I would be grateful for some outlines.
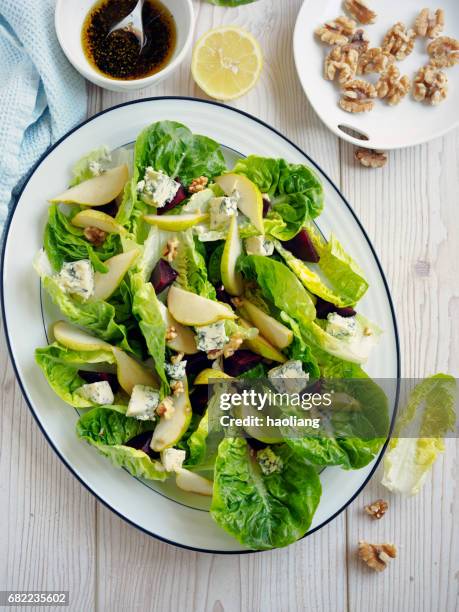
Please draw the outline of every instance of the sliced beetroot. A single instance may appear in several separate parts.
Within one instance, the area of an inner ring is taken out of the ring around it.
[[[192,408],[193,413],[201,415],[205,413],[208,404],[209,396],[209,389],[208,385],[196,385],[193,391],[190,395],[190,401]]]
[[[262,357],[248,350],[240,350],[235,352],[233,356],[229,357],[224,360],[224,372],[233,377],[236,377],[258,365],[262,359]]]
[[[302,229],[294,238],[283,243],[286,249],[292,252],[294,256],[301,260],[313,263],[317,263],[321,260],[307,230]]]
[[[186,373],[188,377],[194,377],[198,374],[203,370],[212,367],[213,361],[208,358],[206,352],[199,351],[198,353],[191,355],[187,355],[186,358],[187,363],[186,366]]]
[[[88,384],[105,381],[109,383],[112,390],[115,394],[118,390],[119,386],[118,380],[116,375],[111,373],[91,371],[79,370],[78,375]]]
[[[263,217],[266,217],[269,212],[271,208],[271,203],[269,199],[264,197],[263,200]]]
[[[317,296],[316,309],[316,315],[318,319],[327,319],[328,315],[332,313],[336,313],[343,317],[347,318],[352,317],[356,315],[356,311],[350,307],[340,308],[329,302]]]
[[[156,293],[158,295],[173,283],[178,276],[178,274],[166,260],[160,259],[156,265],[153,271],[150,280],[151,284],[152,283]]]
[[[173,199],[162,207],[157,209],[157,215],[161,215],[177,206],[187,198],[184,186],[181,184],[176,194]]]
[[[124,445],[142,451],[151,457],[154,453],[150,447],[150,445],[153,433],[152,431],[147,431],[139,434],[130,440]]]
[[[96,210],[104,213],[112,217],[116,217],[116,216],[118,212],[118,205],[115,199],[110,202],[102,206],[97,207]]]
[[[256,439],[252,437],[248,437],[247,439],[247,443],[252,450],[257,451],[262,450],[268,446],[267,444]]]
[[[216,295],[217,299],[221,302],[227,303],[227,304],[231,305],[231,297],[226,291],[223,284],[216,286]]]

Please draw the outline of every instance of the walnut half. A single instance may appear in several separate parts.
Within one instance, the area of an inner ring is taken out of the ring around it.
[[[435,38],[443,31],[445,23],[445,14],[443,9],[438,9],[431,15],[429,8],[424,8],[418,16],[415,22],[415,30],[419,37]]]
[[[349,45],[339,46],[333,48],[325,60],[325,79],[332,81],[337,77],[340,84],[343,84],[354,78],[356,73],[359,59],[359,55],[358,51]]]
[[[368,112],[372,110],[374,106],[373,98],[377,97],[376,88],[370,83],[363,80],[356,79],[348,82],[343,87],[342,96],[339,103],[341,108],[347,112],[354,113]]]
[[[380,572],[386,569],[391,559],[396,558],[398,552],[394,544],[371,544],[361,539],[358,546],[358,554],[360,559],[366,563],[369,567],[375,571]]]
[[[377,94],[380,99],[384,99],[392,106],[399,104],[403,98],[407,95],[411,87],[411,82],[408,76],[400,76],[400,71],[395,65],[391,65],[385,73],[380,78],[376,85]]]
[[[388,509],[388,503],[381,499],[379,499],[369,504],[364,507],[365,512],[374,519],[378,520],[382,518]]]
[[[438,68],[444,68],[451,67],[459,63],[459,41],[450,37],[443,36],[445,37],[440,37],[434,40],[428,45],[427,50],[431,58],[430,63]]]
[[[315,34],[319,37],[321,41],[331,45],[342,45],[348,43],[350,37],[353,35],[356,28],[356,22],[345,16],[340,16],[334,20],[326,22],[324,25],[320,26],[315,30]]]
[[[89,226],[84,229],[84,235],[86,239],[96,247],[101,246],[105,241],[108,233],[100,229],[92,226]]]
[[[414,81],[413,92],[413,96],[416,101],[427,101],[433,106],[437,105],[446,99],[448,91],[448,77],[444,72],[434,66],[428,65],[419,70]]]
[[[377,15],[374,11],[369,8],[367,4],[364,0],[345,0],[344,5],[346,10],[356,19],[361,23],[367,25],[372,24],[376,21]]]
[[[395,62],[394,56],[378,47],[376,48],[371,48],[361,55],[358,68],[358,74],[382,73],[386,71],[390,65]]]
[[[383,167],[387,164],[388,158],[387,154],[384,152],[376,151],[371,149],[357,148],[354,154],[355,159],[363,166],[367,168],[372,168],[374,169]]]
[[[382,46],[383,51],[385,51],[391,54],[399,61],[403,60],[411,54],[413,50],[416,37],[416,32],[412,29],[407,29],[403,23],[398,22],[388,31],[384,38]]]

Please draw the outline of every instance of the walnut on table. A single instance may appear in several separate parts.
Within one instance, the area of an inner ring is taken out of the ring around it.
[[[358,51],[349,45],[339,46],[334,47],[326,58],[325,63],[325,79],[332,81],[337,77],[340,84],[343,84],[355,77],[359,60],[359,55]]]
[[[354,154],[355,159],[363,166],[367,168],[373,168],[371,169],[381,168],[385,166],[388,160],[388,155],[384,152],[376,151],[371,149],[357,148]]]
[[[397,66],[391,65],[385,73],[380,78],[376,85],[376,90],[379,98],[384,99],[392,106],[399,104],[404,99],[411,89],[411,82],[408,76],[400,76],[400,71]]]
[[[358,74],[383,73],[389,68],[389,66],[395,62],[394,56],[387,51],[383,51],[379,46],[368,50],[360,56],[358,68]]]
[[[414,81],[413,92],[413,96],[416,101],[425,101],[434,106],[439,104],[446,99],[448,91],[448,77],[444,72],[432,65],[427,65],[419,70]]]
[[[368,112],[372,110],[374,106],[374,102],[373,99],[377,97],[376,89],[372,84],[366,81],[358,79],[355,79],[343,85],[342,96],[339,102],[340,107],[347,112],[354,113]]]
[[[416,19],[414,27],[418,36],[430,38],[435,38],[443,31],[445,23],[445,14],[443,9],[437,9],[432,15],[428,8],[424,8],[420,13]]]
[[[378,520],[382,518],[388,509],[388,503],[381,499],[379,499],[369,504],[364,507],[365,512],[374,519]]]
[[[427,50],[431,58],[430,63],[437,68],[444,68],[451,67],[459,63],[459,41],[450,37],[443,36],[435,39],[428,45]]]
[[[315,30],[315,34],[319,37],[321,41],[331,45],[343,45],[349,42],[349,38],[354,34],[357,25],[355,21],[345,16],[340,16],[334,20],[326,22],[324,25],[320,26]]]
[[[377,15],[374,11],[369,8],[367,4],[364,0],[345,0],[344,5],[346,10],[356,19],[361,23],[367,25],[372,24],[376,21]]]
[[[386,569],[390,561],[397,557],[397,550],[394,544],[372,544],[362,540],[358,543],[358,554],[360,559],[366,563],[369,567],[375,571],[380,572]]]
[[[384,38],[382,46],[383,51],[385,51],[391,54],[399,61],[403,60],[411,54],[414,48],[416,33],[413,29],[407,29],[405,25],[401,22],[398,22],[388,31]]]

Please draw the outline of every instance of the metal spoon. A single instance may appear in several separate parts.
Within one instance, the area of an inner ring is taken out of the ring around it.
[[[134,9],[123,19],[109,30],[108,36],[112,34],[113,32],[122,30],[130,32],[136,36],[139,41],[140,47],[140,51],[142,50],[145,44],[145,38],[143,26],[142,15],[143,6],[145,0],[138,0],[138,1]]]

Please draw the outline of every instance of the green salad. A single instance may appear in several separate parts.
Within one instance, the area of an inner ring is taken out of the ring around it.
[[[44,289],[63,315],[52,327],[52,344],[36,350],[36,361],[56,395],[80,412],[76,434],[117,465],[139,478],[162,481],[172,477],[181,490],[210,497],[210,512],[215,521],[247,547],[260,550],[288,545],[307,533],[321,496],[320,469],[334,465],[346,470],[363,468],[376,456],[383,442],[378,432],[388,423],[386,397],[362,369],[381,331],[357,309],[369,286],[362,271],[333,234],[324,239],[314,222],[324,208],[324,192],[320,179],[311,168],[285,160],[253,156],[238,160],[229,170],[219,144],[173,121],[160,121],[146,128],[138,136],[134,147],[109,152],[107,146],[91,152],[74,165],[67,190],[51,199],[43,246],[34,263]],[[209,416],[213,401],[208,382],[215,379],[255,380],[265,378],[301,380],[304,387],[322,379],[367,380],[358,395],[357,419],[367,434],[361,437],[345,428],[337,435],[286,438],[269,442],[252,435],[226,435],[212,428]]]

